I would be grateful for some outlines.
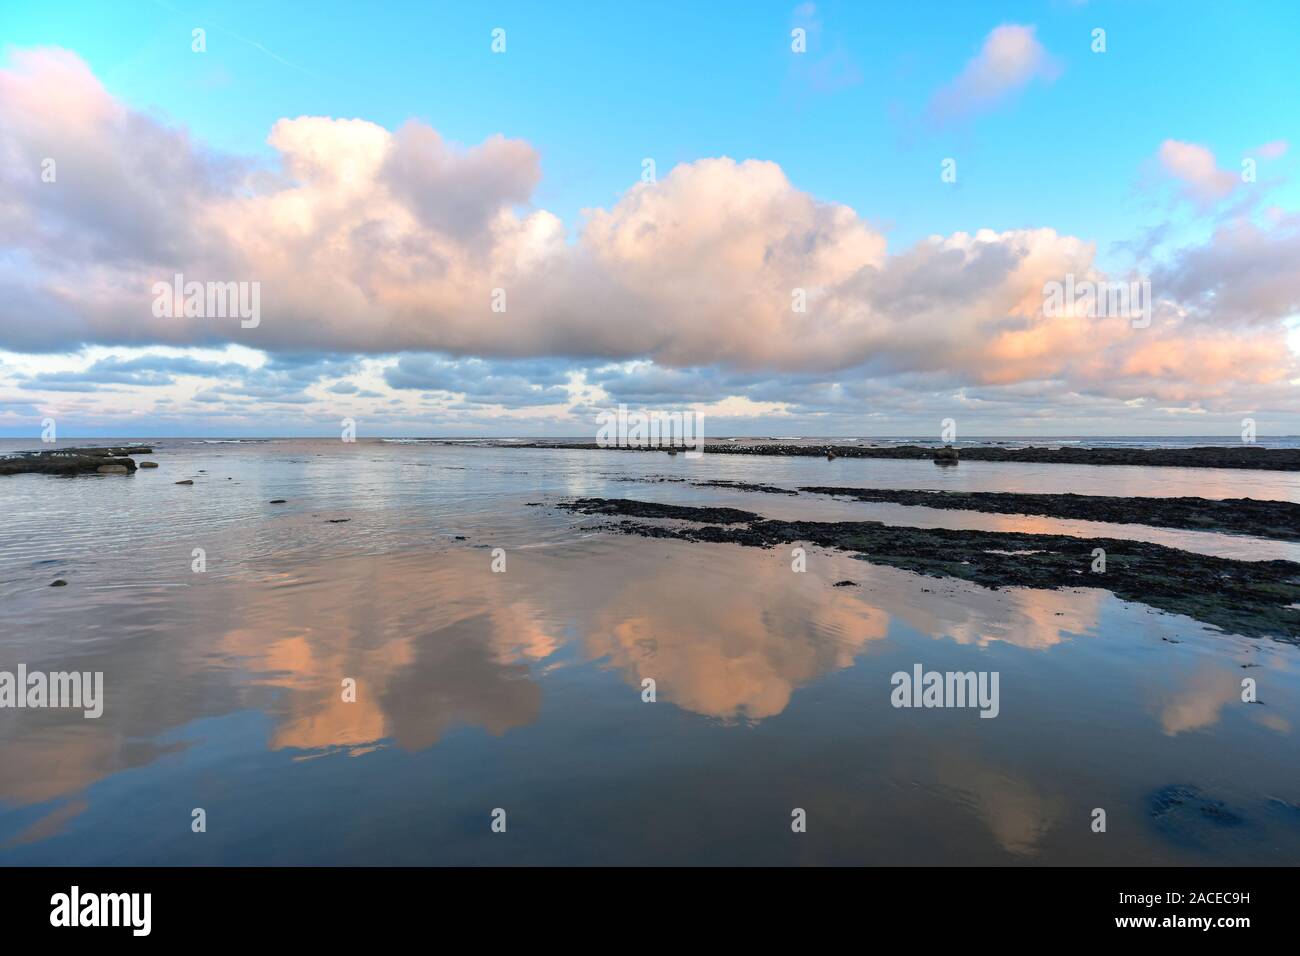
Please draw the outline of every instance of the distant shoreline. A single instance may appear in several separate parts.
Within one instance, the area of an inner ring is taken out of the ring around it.
[[[1185,467],[1285,471],[1300,471],[1300,448],[1265,448],[1249,444],[1238,446],[1202,446],[1171,448],[1088,447],[1083,446],[1055,447],[1030,446],[1009,448],[984,446],[966,447],[956,446],[962,461],[981,461],[1115,466]],[[704,445],[704,454],[821,457],[919,460],[934,459],[940,447],[909,445],[885,447],[831,444],[769,444],[713,443]],[[492,446],[506,448],[540,448],[582,450],[664,452],[663,448],[637,447],[605,447],[592,442],[522,442]]]
[[[960,443],[950,446],[939,444],[868,445],[806,440],[779,441],[743,438],[704,444],[704,454],[779,457],[820,457],[913,460],[949,459],[943,463],[954,464],[946,448],[955,448],[958,461],[1115,466],[1206,468],[1300,472],[1300,447],[1268,447],[1263,443],[1150,447],[1105,445],[1015,445]],[[74,459],[109,453],[120,456],[150,453],[150,445],[82,445],[62,444],[55,449],[0,452],[0,475],[36,471],[67,473],[94,468],[77,468]],[[602,445],[594,441],[553,439],[441,438],[396,439],[377,436],[366,440],[386,443],[522,449],[655,452],[660,454],[670,450],[669,446]],[[260,444],[299,439],[162,439],[162,443],[173,442],[219,445]],[[83,466],[105,463],[82,460]]]

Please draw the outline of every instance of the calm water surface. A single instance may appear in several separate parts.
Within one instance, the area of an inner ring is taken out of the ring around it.
[[[552,506],[567,496],[588,495],[735,506],[767,516],[1130,537],[1241,559],[1300,558],[1294,545],[1233,536],[704,489],[655,477],[880,487],[1300,499],[1300,476],[1282,473],[975,463],[937,470],[930,462],[666,455],[318,440],[212,444],[170,439],[154,443],[159,469],[123,476],[0,478],[0,669],[103,671],[107,704],[98,721],[68,711],[0,710],[0,864],[587,863],[1300,863],[1300,648],[1228,634],[1097,591],[986,590],[810,550],[806,574],[791,573],[789,551],[627,538]],[[919,663],[929,670],[998,671],[1001,714],[989,721],[972,710],[892,708],[890,675]],[[1242,676],[1256,678],[1261,704],[1240,703]],[[790,832],[793,807],[807,810],[808,833]],[[193,808],[207,811],[207,833],[190,832]],[[1093,808],[1107,810],[1107,833],[1090,831]],[[491,812],[507,810],[507,833],[490,832]],[[342,679],[357,680],[357,702],[341,700]],[[493,548],[505,549],[506,573],[492,573]],[[643,679],[656,681],[657,702],[642,702]],[[206,572],[193,572],[194,548],[203,549]]]

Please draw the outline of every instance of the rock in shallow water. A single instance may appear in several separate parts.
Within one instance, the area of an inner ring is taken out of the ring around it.
[[[1205,795],[1196,785],[1176,784],[1162,787],[1148,794],[1146,803],[1150,820],[1163,835],[1176,842],[1196,845],[1212,838],[1215,831],[1242,826],[1246,822],[1241,815],[1228,807],[1224,801]]]
[[[15,455],[0,458],[0,475],[12,475],[29,473],[67,475],[123,472],[102,472],[105,466],[119,466],[129,473],[136,470],[136,464],[131,458],[118,456],[129,452],[125,449],[113,448],[61,449],[19,453]],[[133,455],[137,450],[129,450]]]

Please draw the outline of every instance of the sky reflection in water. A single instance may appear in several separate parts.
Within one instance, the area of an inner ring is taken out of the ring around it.
[[[0,502],[16,521],[0,538],[1,668],[104,671],[108,705],[98,721],[59,711],[0,711],[0,863],[1003,863],[1294,863],[1300,860],[1300,776],[1295,755],[1297,649],[1229,635],[1092,590],[994,592],[810,550],[807,574],[791,573],[789,552],[627,538],[546,506],[567,493],[718,502],[772,514],[793,507],[867,516],[856,504],[613,481],[681,468],[655,456],[295,442],[246,448],[177,446],[159,451],[160,470],[128,479],[64,481],[32,476],[0,482]],[[982,721],[974,710],[896,710],[889,705],[890,675],[918,663],[931,670],[999,670],[1002,714]],[[707,477],[805,481],[826,462],[706,461]],[[1157,814],[1162,787],[1197,786],[1204,801],[1222,801],[1238,821],[1226,826],[1193,807]],[[835,480],[929,478],[928,463],[892,463]],[[1056,530],[1052,520],[983,515],[1001,529]],[[1241,677],[1257,679],[1263,704],[1240,703]],[[508,834],[489,833],[492,808],[508,809]],[[808,810],[808,833],[790,833],[791,808]],[[208,833],[190,833],[191,808],[207,809]],[[1108,833],[1090,832],[1092,808],[1107,808]],[[209,572],[191,573],[191,548],[205,548]],[[357,680],[357,703],[341,700],[341,678]],[[489,571],[496,546],[506,548],[507,573]],[[989,482],[988,472],[962,464],[965,483]],[[657,682],[657,703],[641,702],[643,679]]]

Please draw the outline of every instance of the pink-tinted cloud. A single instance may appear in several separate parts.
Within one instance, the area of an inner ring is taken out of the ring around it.
[[[1185,197],[1202,206],[1212,205],[1224,199],[1234,191],[1241,181],[1236,173],[1218,167],[1213,153],[1207,148],[1197,144],[1167,139],[1161,145],[1157,156],[1164,172],[1180,183]]]
[[[1288,141],[1281,139],[1277,139],[1261,145],[1250,151],[1251,154],[1256,155],[1265,160],[1274,160],[1280,158],[1285,155],[1289,148]]]
[[[180,131],[118,104],[74,54],[49,50],[21,52],[0,75],[0,239],[11,253],[0,266],[0,349],[68,352],[84,343],[201,345],[232,342],[272,352],[370,353],[430,351],[495,358],[557,356],[811,375],[862,367],[877,375],[935,375],[951,385],[1056,381],[1066,387],[1129,395],[1199,380],[1195,370],[1157,358],[1162,354],[1207,364],[1217,384],[1283,382],[1297,373],[1278,321],[1295,301],[1297,282],[1285,220],[1265,232],[1224,234],[1152,283],[1157,300],[1182,295],[1186,303],[1163,302],[1151,328],[1135,329],[1125,317],[1044,316],[1044,284],[1066,276],[1103,281],[1092,243],[1045,228],[938,235],[892,254],[883,235],[848,206],[815,198],[795,186],[776,163],[715,157],[682,164],[655,183],[636,184],[611,207],[590,210],[576,235],[552,213],[528,205],[540,175],[537,153],[528,143],[496,136],[469,148],[449,144],[431,127],[411,121],[395,133],[365,120],[306,117],[279,120],[269,135],[280,162],[273,169],[212,155]],[[195,281],[258,281],[263,315],[256,329],[226,318],[163,318],[152,314],[153,284],[179,273]],[[1045,68],[1029,27],[996,30],[964,84],[984,95],[1004,92]],[[1196,320],[1212,296],[1223,322],[1254,323],[1248,341],[1225,342]],[[1194,148],[1175,151],[1189,177],[1203,171]],[[40,180],[44,156],[58,160],[57,182]]]
[[[1060,69],[1037,38],[1035,27],[1015,24],[1003,24],[989,33],[977,55],[970,60],[953,80],[934,94],[929,105],[930,117],[940,122],[950,121],[988,110],[1023,88],[1036,78],[1051,82],[1059,75]]]

